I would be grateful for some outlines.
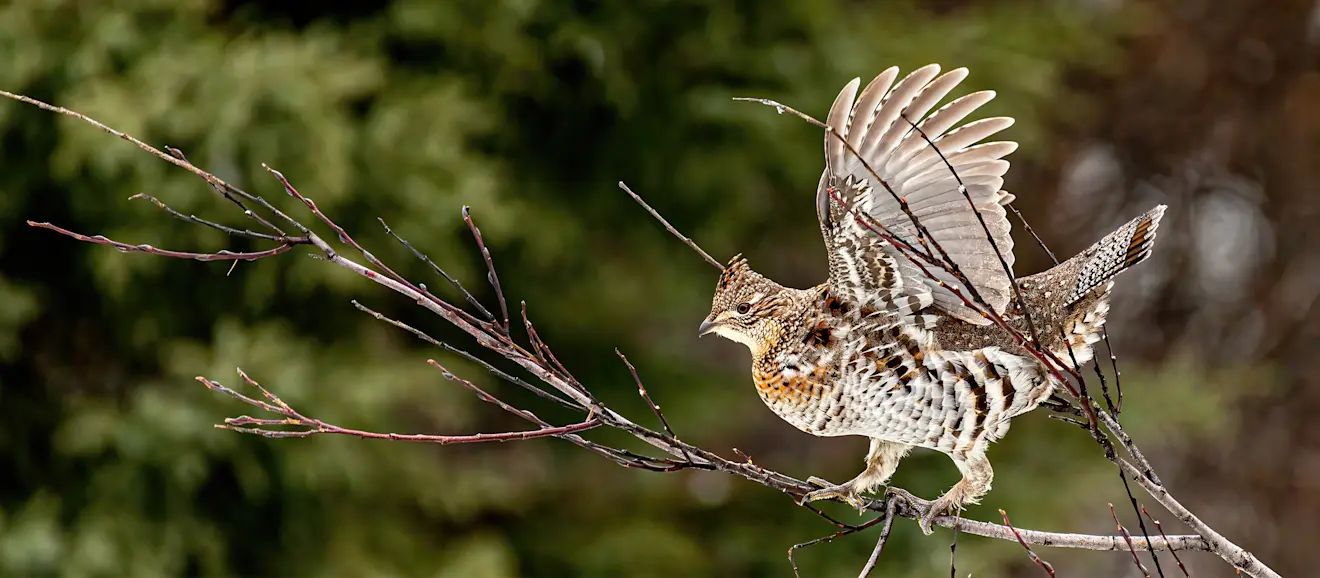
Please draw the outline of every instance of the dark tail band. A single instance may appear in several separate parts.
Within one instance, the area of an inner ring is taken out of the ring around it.
[[[1065,303],[1072,304],[1125,270],[1145,260],[1151,253],[1159,224],[1167,206],[1159,205],[1115,230],[1078,256],[1085,263],[1078,272],[1076,286]]]

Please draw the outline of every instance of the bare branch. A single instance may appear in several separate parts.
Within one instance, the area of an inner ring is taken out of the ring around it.
[[[1023,547],[1032,561],[1043,570],[1052,578],[1055,578],[1055,572],[1052,566],[1041,558],[1029,547],[1028,543],[1024,540],[1019,531],[1012,526],[1005,510],[1001,509],[999,511],[1003,519],[1004,523],[1013,533],[1017,540]],[[1128,544],[1130,549],[1132,547],[1129,540]]]
[[[890,534],[898,500],[891,498],[886,508],[886,512],[884,516],[884,523],[880,534],[869,558],[859,574],[859,578],[867,578],[876,565]]]
[[[385,230],[385,232],[412,252],[417,257],[427,263],[435,271],[445,279],[463,295],[469,304],[475,308],[489,321],[494,322],[495,318],[459,281],[448,274],[425,254],[418,250],[408,241],[393,231],[381,217],[377,219]],[[425,289],[424,285],[418,286]]]
[[[1166,536],[1159,521],[1154,518],[1147,510],[1144,506],[1141,506],[1141,513],[1148,517],[1155,526],[1161,536]],[[1178,556],[1176,551],[1170,551],[1179,567],[1183,572],[1186,577],[1190,578],[1190,575]]]
[[[616,348],[616,353],[627,367],[631,374],[637,386],[639,395],[645,401],[661,423],[664,429],[668,435],[678,439],[662,412],[659,406],[652,399],[647,391],[634,366],[632,365],[624,354]]]
[[[112,240],[101,235],[89,236],[70,231],[46,222],[27,221],[28,226],[47,229],[80,241],[112,247],[121,252],[128,253],[144,253],[166,257],[201,261],[205,262],[216,261],[251,261],[274,256],[288,251],[296,245],[310,243],[305,237],[284,238],[281,245],[269,250],[253,252],[234,252],[223,250],[213,253],[182,252],[162,249],[146,244],[135,245]]]
[[[129,196],[129,200],[145,199],[151,202],[169,214],[183,221],[198,224],[219,230],[233,236],[257,239],[277,242],[281,242],[285,237],[232,228],[200,218],[195,215],[185,215],[175,210],[153,196],[142,193]]]
[[[1230,564],[1250,576],[1279,578],[1279,574],[1263,564],[1252,554],[1233,543],[1211,528],[1170,495],[1162,484],[1142,474],[1141,470],[1126,460],[1119,459],[1118,464],[1150,495],[1176,517],[1203,538],[1212,551]]]
[[[1131,543],[1131,538],[1129,534],[1118,519],[1113,504],[1109,502],[1108,506],[1115,524],[1120,533],[1129,544]],[[1135,551],[1129,548],[1132,555],[1132,559],[1134,564],[1138,569],[1146,578],[1150,578],[1150,574],[1140,561]]]
[[[239,368],[238,374],[248,385],[258,388],[270,403],[250,398],[219,383],[200,376],[196,379],[210,389],[223,393],[250,405],[285,417],[281,419],[261,419],[244,416],[226,419],[214,427],[271,438],[300,438],[323,434],[352,436],[368,439],[381,439],[444,445],[453,444],[522,440],[571,434],[601,426],[600,420],[588,420],[581,423],[559,427],[543,427],[537,430],[513,432],[487,433],[455,436],[415,434],[380,433],[344,428],[302,415],[249,377]],[[309,428],[300,430],[273,430],[255,426],[281,426]],[[487,401],[502,403],[487,396]]]
[[[629,195],[651,215],[661,223],[666,229],[669,232],[687,245],[701,256],[710,264],[719,270],[723,270],[724,266],[717,260],[712,257],[690,238],[683,235],[666,220],[637,194],[630,189],[623,181],[619,181],[618,186]]]
[[[470,217],[470,208],[465,205],[462,209],[462,218],[468,226],[473,236],[488,269],[488,274],[487,278],[497,297],[503,319],[502,324],[506,334],[509,329],[509,316],[507,304],[493,262],[490,252],[486,246],[479,229]]]

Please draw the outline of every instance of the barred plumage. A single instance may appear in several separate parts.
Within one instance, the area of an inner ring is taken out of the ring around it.
[[[919,247],[915,226],[893,198],[899,195],[989,305],[1013,327],[1024,330],[1028,313],[1045,348],[1066,362],[1086,363],[1105,321],[1113,276],[1147,258],[1165,207],[1161,205],[1116,230],[1084,252],[1047,271],[1017,280],[1024,298],[1017,308],[1009,308],[1012,282],[1001,261],[1013,265],[1012,242],[1003,206],[1014,198],[1000,188],[1014,142],[975,143],[1013,124],[1010,118],[985,119],[948,130],[994,96],[988,91],[963,96],[921,119],[968,74],[962,68],[937,77],[939,66],[922,67],[896,84],[897,68],[888,69],[867,86],[854,106],[858,80],[848,83],[830,111],[828,122],[885,182],[878,181],[836,136],[825,136],[826,168],[817,189],[817,211],[829,261],[829,281],[811,289],[788,289],[754,272],[740,255],[731,260],[720,277],[711,311],[699,332],[717,334],[748,346],[753,358],[752,375],[759,395],[771,410],[798,429],[819,436],[862,435],[872,440],[865,471],[845,484],[825,487],[805,499],[840,498],[860,506],[858,495],[885,483],[903,456],[915,446],[949,454],[964,477],[922,516],[923,531],[940,512],[974,502],[989,490],[994,474],[986,455],[988,444],[1006,434],[1011,418],[1036,408],[1058,385],[1049,370],[982,314],[964,304],[950,287],[971,294],[952,274],[928,265],[934,280],[883,238],[853,217],[866,214],[887,234]],[[906,119],[914,121],[937,144],[964,183],[970,204],[949,169]],[[996,256],[977,216],[978,211],[1001,254]]]

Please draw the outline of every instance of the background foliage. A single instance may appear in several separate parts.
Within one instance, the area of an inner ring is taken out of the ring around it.
[[[1320,503],[1320,427],[1305,417],[1320,395],[1302,360],[1315,353],[1320,266],[1314,254],[1320,89],[1311,5],[1292,0],[1258,11],[1249,0],[783,2],[395,1],[338,4],[136,0],[17,0],[0,6],[0,87],[75,109],[154,144],[175,146],[223,178],[296,211],[260,166],[275,166],[382,258],[417,279],[430,273],[381,231],[377,216],[477,288],[482,274],[459,221],[459,206],[472,205],[513,297],[527,300],[533,318],[572,370],[617,408],[645,411],[612,348],[629,353],[682,438],[730,455],[734,446],[786,473],[844,479],[859,467],[865,441],[812,439],[773,418],[748,387],[746,353],[733,344],[694,338],[716,276],[614,188],[623,179],[720,259],[744,251],[760,271],[799,287],[825,276],[810,197],[821,167],[819,131],[731,96],[766,96],[821,116],[847,79],[934,62],[973,70],[961,92],[993,87],[1000,95],[985,111],[1018,118],[1008,137],[1021,142],[1007,186],[1054,250],[1069,255],[1156,201],[1172,204],[1155,259],[1123,278],[1111,326],[1125,366],[1126,422],[1197,512],[1287,576],[1309,567],[1295,546],[1320,537],[1312,512]],[[660,474],[628,471],[555,440],[444,448],[326,438],[271,442],[214,430],[209,425],[243,410],[191,381],[198,374],[224,379],[239,365],[306,413],[350,428],[457,433],[522,427],[440,377],[422,361],[430,356],[550,417],[556,413],[348,306],[351,298],[444,335],[437,320],[348,274],[298,254],[236,266],[175,261],[84,245],[24,226],[26,218],[179,250],[253,249],[251,244],[169,218],[150,203],[124,199],[144,191],[185,212],[243,227],[243,219],[195,178],[89,126],[8,101],[0,111],[0,575],[445,576],[784,575],[786,547],[832,531],[823,521],[762,486],[703,472]],[[993,451],[997,489],[970,515],[991,520],[1005,507],[1020,527],[1109,532],[1107,502],[1125,502],[1114,471],[1082,431],[1033,414]],[[947,573],[947,533],[928,539],[901,523],[879,570],[888,577]],[[1035,573],[1016,545],[962,537],[958,569],[980,577]],[[872,539],[856,537],[799,554],[805,575],[848,575],[863,563]],[[946,458],[920,452],[901,467],[895,482],[932,497],[957,479]],[[1111,576],[1134,570],[1120,555],[1044,552],[1074,575]],[[1041,270],[1047,259],[1019,236],[1019,273]],[[1217,560],[1192,557],[1208,575],[1223,571]]]

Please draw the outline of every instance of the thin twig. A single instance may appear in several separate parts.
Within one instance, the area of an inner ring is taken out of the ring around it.
[[[696,252],[707,262],[718,269],[723,270],[724,266],[719,261],[714,259],[690,238],[683,235],[638,195],[627,186],[623,181],[619,181],[618,186],[629,195],[651,215],[663,225],[667,231],[679,239]]]
[[[1149,537],[1149,533],[1140,512],[1140,507],[1131,490],[1130,486],[1122,469],[1118,469],[1118,473],[1124,487],[1131,506],[1137,519],[1139,527],[1143,536]],[[1150,554],[1159,577],[1165,578],[1157,552],[1152,551]],[[1115,522],[1118,523],[1116,515],[1115,516]],[[1112,503],[1110,506],[1112,512]],[[1135,552],[1133,557],[1136,558]]]
[[[377,219],[385,230],[385,232],[408,249],[418,258],[431,266],[433,270],[444,278],[464,296],[468,303],[492,323],[497,319],[456,279],[451,276],[446,272],[428,256],[414,247],[411,243],[393,231],[381,217]]]
[[[30,220],[26,222],[29,226],[50,230],[80,241],[112,247],[121,252],[128,253],[144,253],[172,258],[188,259],[206,262],[217,261],[233,261],[238,260],[251,261],[274,256],[288,251],[298,244],[310,244],[305,237],[286,237],[279,246],[268,250],[252,252],[234,252],[223,250],[212,253],[186,252],[161,249],[147,244],[135,245],[112,240],[101,235],[89,236],[67,230],[47,222],[35,222]]]
[[[840,134],[831,127],[815,118],[791,107],[770,99],[747,97],[733,97],[734,101],[757,103],[774,108],[778,113],[788,112],[809,123],[826,131],[828,138],[835,138],[843,145],[891,196],[909,219],[917,233],[917,239],[927,250],[926,256],[934,261],[934,256],[927,244],[927,240],[934,241],[928,230],[922,225],[912,212],[905,199],[897,194],[887,182],[871,167],[869,163],[844,136]],[[957,266],[945,253],[944,258],[949,265]],[[964,279],[959,280],[969,285]],[[977,295],[977,301],[982,301]]]
[[[1018,217],[1024,228],[1035,239],[1038,244],[1056,266],[1061,262],[1048,247],[1017,208],[1014,204],[1010,203],[1006,206]]]
[[[1118,519],[1113,504],[1109,502],[1108,506],[1111,513],[1111,516],[1115,523],[1118,530],[1127,542],[1131,543],[1131,537],[1127,531]],[[1146,578],[1151,578],[1149,572],[1140,561],[1135,551],[1129,548],[1132,558],[1134,564]]]
[[[302,415],[250,378],[240,368],[239,375],[248,385],[258,388],[271,403],[252,399],[217,382],[200,376],[196,379],[210,389],[228,395],[245,403],[285,417],[281,419],[261,419],[244,416],[226,419],[214,427],[271,438],[300,438],[323,434],[353,436],[366,439],[378,439],[437,444],[441,445],[501,441],[523,440],[571,434],[601,426],[600,421],[595,419],[562,427],[543,427],[537,430],[449,436],[445,435],[383,433],[344,428]],[[309,428],[302,430],[272,430],[261,427],[246,427],[254,425],[259,426],[282,425]]]
[[[794,552],[799,549],[808,547],[822,543],[828,543],[833,541],[838,538],[864,530],[876,524],[887,520],[888,516],[880,515],[860,525],[848,527],[844,528],[833,534],[815,539],[805,542],[792,545],[787,552],[787,556],[793,569],[795,577],[800,578],[799,570],[794,559]]]
[[[462,218],[468,226],[472,234],[486,265],[488,272],[487,278],[497,297],[503,320],[503,327],[506,334],[509,329],[509,316],[507,304],[493,262],[490,252],[486,246],[479,229],[470,217],[470,208],[465,205],[462,209]]]
[[[653,401],[645,387],[635,368],[620,350],[616,347],[615,352],[628,369],[633,378],[638,390],[639,395],[647,404],[656,416],[667,434],[677,440],[678,438],[661,411],[660,406]],[[684,458],[690,459],[689,455]]]
[[[480,365],[489,373],[499,378],[519,386],[542,398],[556,403],[570,409],[583,409],[578,406],[527,382],[503,372],[469,353],[432,337],[424,332],[409,325],[391,318],[363,305],[356,300],[351,300],[353,306],[376,319],[388,323],[411,333],[415,336],[435,346],[457,354],[468,360]]]
[[[1141,513],[1150,519],[1157,529],[1161,536],[1166,536],[1159,521],[1152,516],[1147,510],[1144,505],[1140,507]],[[1178,556],[1176,551],[1170,551],[1179,567],[1187,578],[1190,578],[1190,575]]]
[[[1114,382],[1117,401],[1110,400],[1107,388],[1104,392],[1107,402],[1113,406],[1112,413],[1117,417],[1122,412],[1123,398],[1123,391],[1121,385],[1121,372],[1118,367],[1118,360],[1110,343],[1108,334],[1106,329],[1102,328],[1101,334],[1111,361],[1111,366],[1114,372]]]
[[[859,578],[867,578],[874,568],[883,549],[889,537],[895,515],[896,506],[899,501],[892,498],[888,501],[884,518],[885,521],[880,534],[868,560],[862,569],[859,574]]]
[[[950,544],[950,578],[956,578],[956,552],[959,534],[960,534],[955,527],[952,540]]]
[[[259,214],[249,209],[246,204],[235,195],[251,200],[257,201],[266,206],[264,199],[256,198],[244,192],[221,181],[208,179],[203,177],[211,188],[220,196],[229,201],[241,209],[246,217],[271,230],[275,231],[281,237],[286,236],[282,229],[269,221]],[[164,149],[171,156],[185,163],[192,164],[180,149],[166,145]]]
[[[1055,578],[1055,572],[1051,564],[1050,564],[1037,555],[1029,546],[1026,540],[1024,540],[1020,532],[1012,526],[1005,510],[1001,509],[999,511],[1004,521],[1004,525],[1011,529],[1018,542],[1026,551],[1030,559],[1038,566],[1048,574],[1051,578]],[[1133,547],[1129,541],[1129,548]]]
[[[254,232],[249,230],[241,230],[233,228],[200,218],[195,215],[184,215],[153,196],[142,193],[138,193],[129,197],[129,200],[145,199],[151,202],[169,214],[183,221],[201,225],[216,229],[232,236],[257,239],[276,242],[283,242],[287,237]]]

